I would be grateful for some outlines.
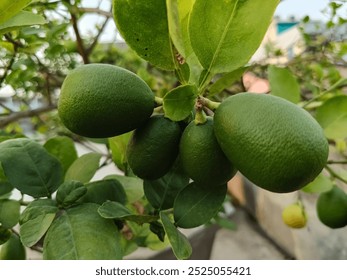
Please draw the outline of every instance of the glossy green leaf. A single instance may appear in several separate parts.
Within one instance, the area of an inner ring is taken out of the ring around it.
[[[319,193],[328,191],[332,188],[334,184],[330,179],[330,178],[322,174],[320,174],[316,179],[307,185],[303,188],[301,190],[308,193]]]
[[[150,228],[151,232],[155,234],[158,238],[160,241],[164,242],[165,240],[165,236],[166,236],[164,228],[162,225],[159,221],[155,221],[150,223]]]
[[[10,0],[1,0],[0,3],[0,24],[1,24],[8,20],[12,17],[18,13],[29,4],[33,0],[14,0],[16,1]]]
[[[127,200],[125,191],[122,185],[118,180],[114,179],[106,179],[97,181],[86,184],[87,192],[80,201],[87,202],[92,202],[100,205],[107,201],[115,201],[120,203],[125,204]]]
[[[43,16],[29,12],[23,11],[22,11],[17,14],[8,20],[0,24],[0,34],[3,34],[23,27],[28,26],[37,25],[41,25],[46,23],[46,21]]]
[[[347,96],[337,96],[332,98],[328,100],[321,106],[317,109],[316,118],[317,120],[324,130],[325,136],[330,139],[342,139],[347,137]]]
[[[188,18],[191,10],[195,1],[196,0],[166,0],[168,19],[168,24],[171,38],[178,52],[186,59],[193,51],[190,42],[188,32]]]
[[[190,184],[179,193],[175,201],[174,206],[174,216],[176,225],[183,228],[191,228],[199,226],[208,222],[217,214],[223,203],[225,198],[227,189],[226,185],[214,186],[207,186],[199,185],[194,182]]]
[[[189,181],[189,177],[182,172],[179,165],[177,164],[164,176],[156,180],[145,180],[143,185],[144,189],[145,195],[150,204],[156,209],[163,210],[168,209],[173,207],[175,198],[182,189],[188,185]]]
[[[107,201],[100,206],[98,210],[99,213],[103,218],[110,219],[125,220],[135,222],[139,224],[149,223],[158,220],[158,217],[150,215],[138,215],[133,213],[127,208],[123,205],[117,202],[111,201]]]
[[[12,200],[0,200],[0,225],[5,228],[9,229],[13,227],[18,223],[20,214],[20,204],[18,201]]]
[[[67,171],[65,176],[65,180],[72,180],[79,181],[83,183],[87,183],[88,182],[92,179],[96,172],[99,168],[101,156],[101,154],[95,153],[89,153],[83,155],[74,161]]]
[[[128,203],[133,203],[141,199],[144,195],[143,184],[143,180],[139,178],[119,175],[109,175],[104,178],[104,180],[110,179],[114,179],[121,183],[124,189]]]
[[[36,200],[30,203],[21,215],[20,220],[20,234],[22,242],[25,246],[30,247],[36,244],[45,234],[55,218],[56,214],[59,210],[55,204],[54,200],[46,199],[39,199],[41,200]]]
[[[168,25],[166,4],[166,0],[149,0],[145,1],[127,0],[113,0],[113,11],[116,24],[120,33],[130,47],[137,52],[138,55],[152,64],[160,68],[171,70],[175,69],[175,57],[170,38]]]
[[[164,96],[163,101],[163,105],[165,116],[173,121],[181,121],[188,117],[193,109],[195,104],[198,93],[196,86],[192,85],[184,85],[173,89]]]
[[[240,68],[235,70],[229,73],[224,74],[223,76],[214,83],[208,88],[208,96],[211,97],[221,92],[225,89],[229,87],[239,79],[241,78],[242,74],[246,71],[247,67],[242,67]]]
[[[113,221],[102,218],[97,212],[99,205],[90,203],[86,203],[69,209],[63,212],[53,223],[49,229],[44,240],[43,255],[43,259],[58,260],[116,260],[122,258],[122,254],[120,240],[120,234]]]
[[[189,36],[188,29],[189,16],[195,2],[195,0],[166,0],[168,13],[168,21],[171,39],[176,48],[179,55],[184,58],[185,64],[179,65],[179,79],[182,84],[197,84],[198,80],[200,74],[203,69],[201,65],[192,48]]]
[[[126,148],[131,136],[132,132],[130,132],[114,137],[108,139],[110,147],[112,154],[112,158],[114,162],[119,169],[123,171],[125,171],[127,167]]]
[[[281,97],[296,104],[300,101],[301,98],[300,87],[298,82],[290,70],[286,68],[282,68],[272,65],[268,66],[268,74],[271,90],[272,95]]]
[[[221,73],[230,72],[241,67],[247,63],[260,45],[273,17],[274,12],[280,0],[255,0],[251,1],[247,0],[218,0],[212,1],[200,0],[196,0],[190,15],[189,24],[189,33],[192,46],[203,67],[213,73]]]
[[[67,207],[72,205],[81,198],[87,193],[87,188],[83,184],[83,183],[76,181],[67,181],[60,185],[57,191],[56,198],[58,205],[59,205],[63,207]]]
[[[36,197],[42,197],[49,196],[56,191],[62,180],[62,168],[60,162],[54,157],[49,154],[40,144],[28,139],[15,139],[11,140],[5,141],[0,144],[0,161],[6,176],[9,182],[23,193]]]
[[[10,239],[11,235],[11,231],[8,229],[1,226],[0,227],[0,245],[4,244],[5,243]]]
[[[54,156],[61,162],[64,172],[65,173],[71,165],[77,158],[77,152],[73,141],[71,138],[64,136],[57,136],[55,137],[50,139],[44,144],[44,148],[52,155]]]
[[[173,251],[177,259],[184,260],[182,259],[187,259],[191,256],[192,252],[192,248],[186,236],[183,235],[175,226],[171,221],[167,214],[163,213],[165,212],[160,212],[160,218],[164,228],[166,235],[167,235]]]

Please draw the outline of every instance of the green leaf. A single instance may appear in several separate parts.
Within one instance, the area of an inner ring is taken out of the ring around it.
[[[56,191],[62,180],[62,170],[61,165],[57,159],[49,154],[47,152],[40,144],[28,139],[14,139],[0,143],[0,161],[6,176],[10,183],[23,193],[35,197],[42,197],[49,196]]]
[[[189,33],[192,46],[203,67],[213,73],[221,73],[230,72],[241,67],[247,63],[260,45],[273,17],[274,12],[280,0],[255,0],[251,1],[245,0],[218,0],[212,1],[200,0],[196,0],[190,15],[189,24]]]
[[[83,184],[83,183],[76,181],[67,181],[60,185],[57,191],[56,198],[58,205],[59,205],[63,207],[67,207],[71,206],[77,201],[81,198],[87,193],[87,189]]]
[[[87,183],[88,182],[92,179],[96,172],[99,168],[101,156],[101,154],[95,153],[89,153],[83,155],[74,161],[67,171],[65,176],[65,180],[72,180],[79,181],[83,183]]]
[[[241,78],[241,77],[248,67],[242,67],[240,68],[235,70],[229,73],[224,74],[224,75],[209,87],[208,92],[208,96],[211,97],[221,92],[225,89],[229,87],[239,79]]]
[[[92,202],[100,205],[107,201],[107,200],[114,201],[124,204],[126,203],[126,194],[122,185],[118,180],[114,179],[108,179],[106,180],[96,181],[85,185],[87,191],[82,200],[84,202]]]
[[[53,223],[49,229],[44,240],[43,255],[43,259],[58,260],[107,260],[122,259],[122,254],[120,240],[120,234],[112,220],[103,219],[97,212],[99,205],[90,203],[86,203],[69,209],[63,212]]]
[[[33,0],[15,0],[17,1],[9,0],[1,0],[0,3],[0,24],[1,24],[8,20],[12,17],[18,13],[28,5]]]
[[[175,163],[177,164],[164,176],[156,180],[145,180],[143,185],[145,195],[150,204],[156,209],[161,210],[165,210],[173,207],[174,201],[178,194],[189,182],[189,177],[182,172],[180,168],[179,164]]]
[[[164,228],[160,222],[156,221],[150,223],[150,228],[151,232],[155,234],[158,238],[160,241],[164,242],[165,240],[165,236],[166,236]]]
[[[164,212],[160,212],[160,218],[164,228],[166,235],[167,235],[173,251],[177,259],[184,260],[182,259],[187,259],[191,256],[192,252],[192,248],[186,236],[185,236],[173,225],[168,216]]]
[[[29,12],[23,11],[21,11],[13,17],[6,21],[1,24],[0,25],[0,34],[8,33],[9,32],[18,29],[22,27],[36,25],[41,25],[46,23],[46,21],[44,17],[40,15]]]
[[[141,225],[141,224],[153,222],[158,220],[158,217],[150,215],[138,215],[133,213],[127,208],[121,204],[117,202],[111,201],[107,201],[100,206],[98,210],[99,213],[103,218],[110,219],[125,220],[135,222]]]
[[[199,226],[208,222],[217,214],[223,203],[225,198],[227,189],[226,185],[214,186],[207,186],[199,185],[194,182],[190,184],[179,193],[175,201],[174,206],[174,216],[176,225],[183,228],[191,228]]]
[[[5,228],[9,229],[13,227],[18,223],[20,214],[20,204],[18,201],[12,200],[0,200],[0,225]]]
[[[136,51],[138,55],[147,61],[156,66],[167,70],[171,70],[175,69],[175,59],[168,28],[167,12],[165,0],[149,0],[145,1],[125,0],[113,0],[113,11],[116,24],[120,33],[126,42],[132,49]]]
[[[71,138],[64,136],[58,136],[48,140],[44,145],[44,147],[50,154],[54,156],[61,162],[64,172],[65,173],[71,165],[77,158],[77,152],[73,141]]]
[[[187,84],[188,82],[192,84],[197,84],[200,74],[203,69],[201,65],[192,48],[189,36],[188,29],[189,16],[195,2],[195,0],[167,0],[168,20],[170,34],[172,41],[176,48],[179,55],[185,59],[186,65],[185,67],[179,66],[178,72],[182,72],[178,76],[182,84]],[[187,77],[188,73],[190,75]]]
[[[273,65],[268,66],[268,73],[271,90],[272,95],[281,97],[296,104],[300,101],[300,96],[301,96],[299,83],[298,82],[290,70],[286,68],[280,68]]]
[[[219,226],[226,229],[231,230],[236,230],[237,228],[237,227],[236,223],[228,218],[224,217],[222,217],[218,216],[214,218],[215,223]]]
[[[21,226],[20,231],[21,238],[22,242],[25,246],[30,247],[34,245],[39,242],[39,241],[44,235],[47,231],[48,229],[51,225],[56,215],[55,213],[47,213],[43,215],[39,215],[35,218],[31,220],[30,220]]]
[[[54,200],[46,199],[39,199],[41,200],[36,200],[30,203],[21,215],[20,220],[20,234],[22,243],[26,246],[30,247],[36,244],[45,234],[55,218],[56,214],[59,210],[55,204]]]
[[[143,180],[139,178],[135,177],[131,177],[120,175],[109,175],[104,178],[104,180],[110,179],[114,179],[120,182],[122,185],[126,194],[127,199],[128,203],[133,203],[141,199],[144,195],[143,184]]]
[[[0,226],[0,245],[4,244],[5,243],[10,239],[11,235],[11,231],[8,229]]]
[[[317,120],[324,130],[325,136],[330,139],[342,139],[347,137],[347,96],[337,96],[328,100],[321,106],[317,109],[316,118]]]
[[[330,178],[322,174],[321,174],[317,176],[315,180],[310,183],[303,188],[301,190],[308,193],[320,193],[328,191],[332,188],[334,184],[330,179]]]
[[[192,85],[182,85],[172,90],[165,95],[163,99],[163,105],[165,116],[174,121],[181,121],[188,117],[193,109],[195,104],[198,93],[196,86]]]
[[[196,0],[166,0],[168,19],[168,23],[170,35],[173,42],[178,52],[185,58],[189,57],[193,52],[189,38],[188,31],[188,18],[191,10],[195,1]]]
[[[112,154],[112,159],[113,161],[120,170],[125,171],[126,171],[127,167],[126,148],[131,136],[132,132],[130,132],[114,137],[108,139],[110,147]]]
[[[0,198],[4,195],[11,193],[14,187],[9,183],[4,173],[1,163],[0,164]]]

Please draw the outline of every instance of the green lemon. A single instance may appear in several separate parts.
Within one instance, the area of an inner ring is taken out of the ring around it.
[[[304,228],[307,222],[307,217],[303,207],[300,204],[296,203],[295,204],[287,205],[289,206],[285,207],[282,213],[282,219],[286,225],[292,228]]]
[[[225,183],[233,177],[236,172],[229,160],[225,156],[220,147],[214,134],[213,121],[212,117],[207,117],[207,121],[203,124],[197,124],[193,121],[186,127],[182,135],[180,143],[180,158],[182,166],[187,175],[195,181],[205,183],[207,184],[220,185]]]
[[[321,193],[317,201],[316,208],[319,220],[325,225],[331,228],[339,228],[343,227],[347,225],[347,194],[342,190],[335,185],[330,191]]]
[[[328,155],[328,143],[320,126],[308,112],[292,103],[281,98],[264,94],[242,93],[227,98],[217,109],[214,116],[215,126],[215,134],[222,149],[228,158],[243,175],[258,186],[273,192],[284,193],[298,190],[313,180],[321,171],[326,163]]]
[[[179,124],[168,119],[163,116],[153,116],[141,127],[135,130],[131,138],[127,147],[127,157],[128,163],[134,174],[141,178],[151,180],[157,179],[165,175],[171,168],[178,155],[179,147],[179,143],[181,135],[181,129]]]
[[[26,258],[26,253],[25,248],[21,242],[20,238],[16,235],[12,234],[9,240],[1,246],[0,251],[0,260],[25,260]]]
[[[63,83],[58,104],[58,110],[61,120],[66,127],[76,134],[87,137],[96,138],[104,138],[119,135],[130,131],[142,125],[152,114],[155,104],[154,99],[154,95],[151,90],[143,80],[133,73],[125,69],[115,66],[103,64],[89,64],[77,68],[69,73]]]

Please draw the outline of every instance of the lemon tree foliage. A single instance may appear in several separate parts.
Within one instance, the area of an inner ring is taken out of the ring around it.
[[[78,23],[90,10],[78,1],[4,1],[0,5],[0,58],[6,66],[0,73],[0,91],[14,95],[19,108],[0,100],[0,259],[26,259],[25,247],[42,252],[43,259],[121,259],[141,247],[158,250],[170,247],[177,259],[190,259],[192,247],[188,238],[181,232],[181,228],[192,228],[213,223],[232,229],[236,226],[223,216],[224,203],[230,199],[226,184],[238,171],[256,186],[275,193],[298,192],[317,194],[317,216],[323,224],[331,228],[341,228],[347,225],[347,195],[340,183],[347,183],[346,173],[335,165],[347,163],[346,80],[335,65],[343,65],[343,58],[347,53],[347,43],[303,35],[308,49],[288,64],[275,66],[250,64],[249,60],[258,48],[270,24],[279,0],[157,0],[139,1],[112,0],[112,12],[91,9],[105,19],[94,34],[81,34]],[[303,203],[299,201],[285,208],[282,213],[283,222],[291,228],[303,228],[308,222]],[[242,75],[248,71],[268,78],[271,89],[269,94],[248,93]],[[115,44],[99,43],[108,22],[113,21],[129,48],[125,50]],[[337,12],[343,5],[330,2],[331,19],[326,28],[332,31],[347,21]],[[268,48],[268,58],[275,58],[282,52]],[[117,168],[105,177],[102,172],[104,167]],[[332,150],[337,160],[328,157]]]

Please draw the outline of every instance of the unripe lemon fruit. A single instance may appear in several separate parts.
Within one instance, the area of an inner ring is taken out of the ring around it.
[[[320,194],[317,201],[316,208],[319,220],[325,225],[331,228],[341,228],[347,225],[347,196],[345,192],[341,189],[334,185],[330,191],[324,192]]]
[[[227,98],[217,109],[214,116],[215,126],[215,134],[222,149],[228,158],[243,175],[258,186],[273,192],[284,193],[298,190],[316,178],[325,165],[328,155],[328,143],[320,126],[308,112],[292,103],[281,98],[264,94],[242,93]]]
[[[292,204],[285,207],[282,213],[282,219],[284,223],[288,226],[292,228],[304,228],[307,222],[307,218],[303,207],[300,205],[296,203],[297,204]]]
[[[215,185],[220,185],[225,183],[235,175],[236,171],[221,149],[214,134],[213,123],[213,119],[208,116],[206,122],[202,124],[197,124],[193,121],[186,127],[182,135],[180,143],[180,158],[182,166],[184,170],[190,178],[197,182]]]
[[[179,147],[179,143],[181,135],[181,129],[179,124],[168,119],[163,116],[156,115],[150,118],[145,124],[134,131],[128,144],[126,152],[128,163],[134,174],[143,179],[152,180],[157,179],[165,175],[172,167],[178,155]]]
[[[58,110],[61,120],[66,127],[76,134],[87,137],[96,138],[104,138],[119,135],[130,131],[140,126],[151,116],[155,104],[154,99],[154,95],[151,90],[143,80],[133,73],[125,69],[116,66],[103,64],[89,64],[77,68],[69,73],[63,83],[58,104]]]

